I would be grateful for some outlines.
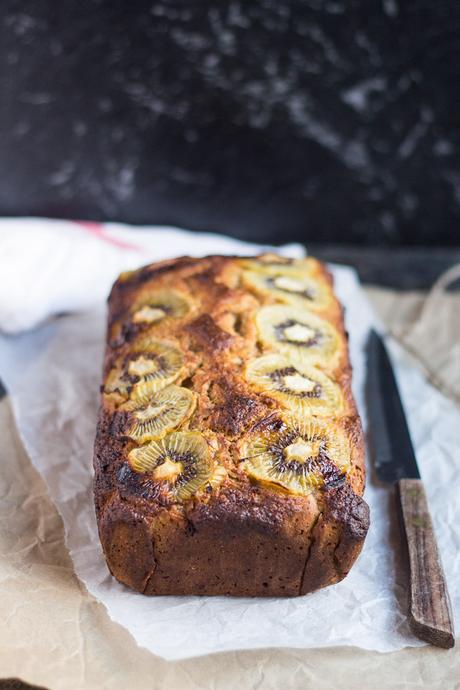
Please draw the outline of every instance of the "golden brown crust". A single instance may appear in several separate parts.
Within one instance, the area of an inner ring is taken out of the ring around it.
[[[338,581],[346,575],[361,549],[368,528],[368,509],[361,497],[364,487],[364,446],[361,425],[351,391],[351,370],[341,308],[332,291],[332,279],[324,265],[313,259],[286,265],[294,278],[304,275],[319,285],[325,300],[315,307],[315,315],[333,326],[340,344],[331,360],[317,365],[341,389],[341,409],[331,410],[331,420],[350,442],[350,454],[348,470],[325,472],[322,486],[300,494],[275,485],[253,480],[246,471],[241,451],[248,437],[271,425],[284,425],[285,410],[280,400],[250,384],[245,375],[246,362],[278,350],[262,337],[254,316],[265,306],[287,304],[303,310],[302,301],[288,295],[286,301],[250,279],[255,259],[215,256],[198,259],[184,257],[155,264],[119,277],[110,294],[103,391],[95,447],[95,502],[101,541],[111,573],[123,583],[145,594],[228,594],[244,596],[297,596]],[[184,501],[162,490],[160,483],[132,465],[130,453],[140,446],[138,440],[127,434],[127,411],[119,406],[132,397],[137,378],[127,374],[127,363],[141,343],[150,338],[177,349],[184,357],[173,383],[195,392],[197,402],[175,431],[200,432],[208,445],[211,476]],[[133,317],[159,290],[173,292],[175,301],[167,317],[151,323]],[[108,386],[111,381],[124,371],[123,385]],[[276,275],[277,257],[261,258],[260,262],[274,263]],[[219,481],[211,480],[217,467]]]

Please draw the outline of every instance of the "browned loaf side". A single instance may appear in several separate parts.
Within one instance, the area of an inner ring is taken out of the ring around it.
[[[144,594],[271,596],[297,596],[337,582],[345,577],[360,552],[368,527],[368,507],[361,497],[364,487],[364,449],[361,425],[350,388],[351,374],[342,310],[332,291],[332,280],[324,265],[314,259],[288,260],[274,255],[243,259],[218,256],[196,259],[185,257],[156,264],[120,276],[111,291],[101,404],[95,446],[95,502],[100,538],[109,569],[120,582]]]

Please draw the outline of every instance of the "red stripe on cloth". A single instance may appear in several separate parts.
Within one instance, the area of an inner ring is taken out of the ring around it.
[[[106,229],[104,224],[86,221],[72,221],[82,229],[103,241],[123,249],[128,249],[140,252],[144,251],[142,247],[118,239],[106,234]]]

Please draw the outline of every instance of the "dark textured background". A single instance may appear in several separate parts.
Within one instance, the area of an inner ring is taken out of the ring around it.
[[[248,239],[353,242],[380,244],[460,244],[460,2],[456,0],[342,0],[218,2],[167,2],[3,0],[0,6],[0,215],[28,214],[128,221],[171,223],[201,229],[216,229]]]

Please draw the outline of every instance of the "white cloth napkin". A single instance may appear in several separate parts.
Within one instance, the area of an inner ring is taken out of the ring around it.
[[[57,313],[79,311],[94,307],[107,297],[112,284],[120,272],[142,266],[151,262],[182,255],[201,256],[208,254],[255,254],[268,250],[274,250],[273,246],[251,244],[213,233],[197,233],[170,227],[148,226],[142,228],[110,223],[105,224],[30,218],[0,219],[0,330],[6,333],[16,333],[33,328],[48,317]],[[300,244],[289,244],[275,249],[279,254],[295,257],[304,256],[305,250]]]

